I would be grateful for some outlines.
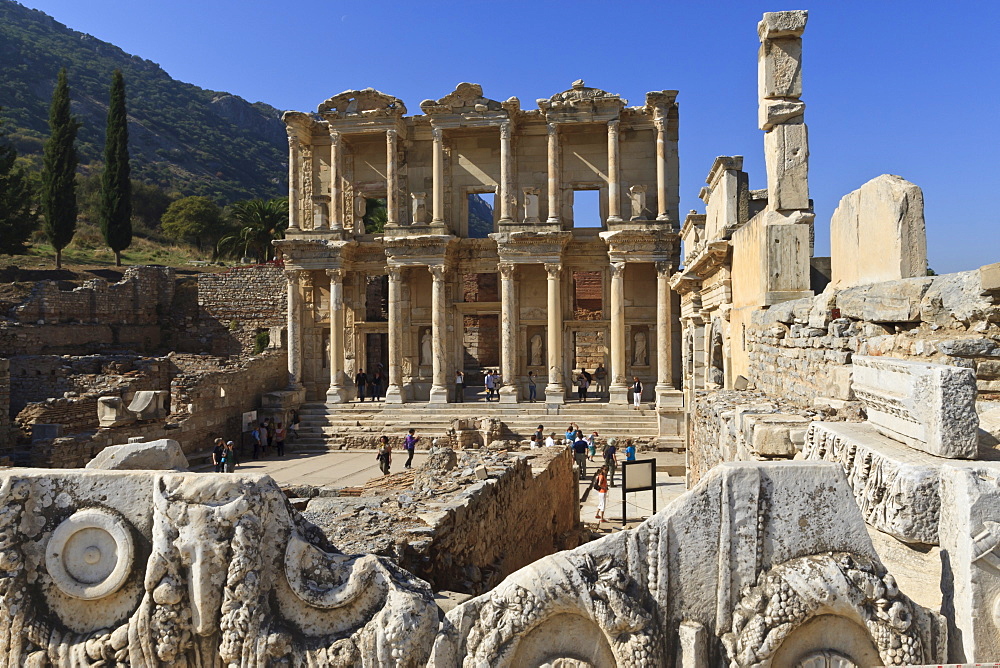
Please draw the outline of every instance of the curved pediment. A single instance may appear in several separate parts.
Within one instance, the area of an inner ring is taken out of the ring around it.
[[[623,100],[620,96],[598,88],[587,87],[582,79],[581,79],[573,82],[571,89],[552,95],[548,100],[543,98],[536,101],[540,109],[556,109],[580,106],[586,104],[593,104],[601,106],[616,106],[623,107],[627,104],[627,100]]]
[[[319,105],[318,113],[333,113],[341,117],[358,116],[400,116],[406,113],[406,107],[399,98],[388,95],[369,87],[363,90],[348,90],[332,97]]]
[[[501,111],[504,106],[501,102],[484,97],[480,84],[464,82],[459,84],[454,91],[438,100],[424,100],[420,105],[422,111],[426,114],[455,114],[477,112]]]

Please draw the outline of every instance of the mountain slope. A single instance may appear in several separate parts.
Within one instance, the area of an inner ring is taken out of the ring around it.
[[[81,165],[102,160],[107,99],[113,69],[121,68],[126,82],[133,178],[188,194],[206,195],[222,203],[242,198],[279,196],[286,193],[287,145],[279,110],[262,103],[250,104],[241,98],[174,80],[156,63],[128,54],[113,45],[70,29],[40,11],[29,9],[11,0],[0,0],[0,116],[20,154],[39,155],[47,132],[48,107],[59,68],[67,66],[72,98],[72,112],[83,124],[77,138]]]

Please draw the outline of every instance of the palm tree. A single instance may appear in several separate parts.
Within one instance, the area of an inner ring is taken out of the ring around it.
[[[236,231],[220,239],[217,247],[220,255],[229,255],[235,257],[253,257],[260,263],[266,262],[271,252],[272,244],[274,240],[283,238],[288,225],[288,201],[286,197],[268,200],[254,199],[235,203],[230,207],[229,216],[237,227]]]

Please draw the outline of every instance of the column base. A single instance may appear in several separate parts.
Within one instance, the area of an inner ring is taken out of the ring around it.
[[[683,391],[677,390],[669,385],[657,385],[654,389],[657,409],[683,409],[684,405],[684,395]]]
[[[632,402],[630,400],[631,398],[628,386],[624,385],[618,385],[612,384],[609,388],[609,403],[614,404],[621,404],[626,405]]]
[[[512,384],[504,385],[500,388],[499,397],[499,403],[505,403],[509,404],[514,403],[519,403],[519,390],[517,386]]]
[[[345,388],[341,386],[331,386],[326,393],[326,403],[331,404],[347,403],[347,392]]]
[[[547,404],[565,404],[565,389],[560,385],[556,385],[548,384],[544,389],[545,397],[544,402]]]
[[[401,386],[398,386],[391,385],[387,387],[384,398],[384,404],[400,404],[404,403],[404,398]]]
[[[448,388],[444,386],[432,386],[430,390],[429,399],[429,403],[440,404],[449,403],[449,395]]]

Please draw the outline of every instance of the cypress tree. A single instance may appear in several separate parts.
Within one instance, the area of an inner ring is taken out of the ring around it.
[[[115,253],[116,266],[121,266],[121,252],[132,243],[132,211],[127,119],[124,78],[120,69],[113,72],[107,121],[104,170],[101,182],[100,205],[100,227],[106,243]]]
[[[56,251],[56,267],[61,269],[61,251],[74,237],[77,213],[75,173],[77,166],[77,157],[74,143],[80,124],[70,115],[70,97],[66,69],[62,68],[59,73],[51,104],[49,118],[50,136],[44,145],[41,202],[45,219],[44,230]]]
[[[16,164],[17,153],[13,146],[4,141],[5,134],[0,127],[0,253],[17,254],[24,252],[24,243],[37,225],[37,214],[34,207],[34,193],[25,170]]]

